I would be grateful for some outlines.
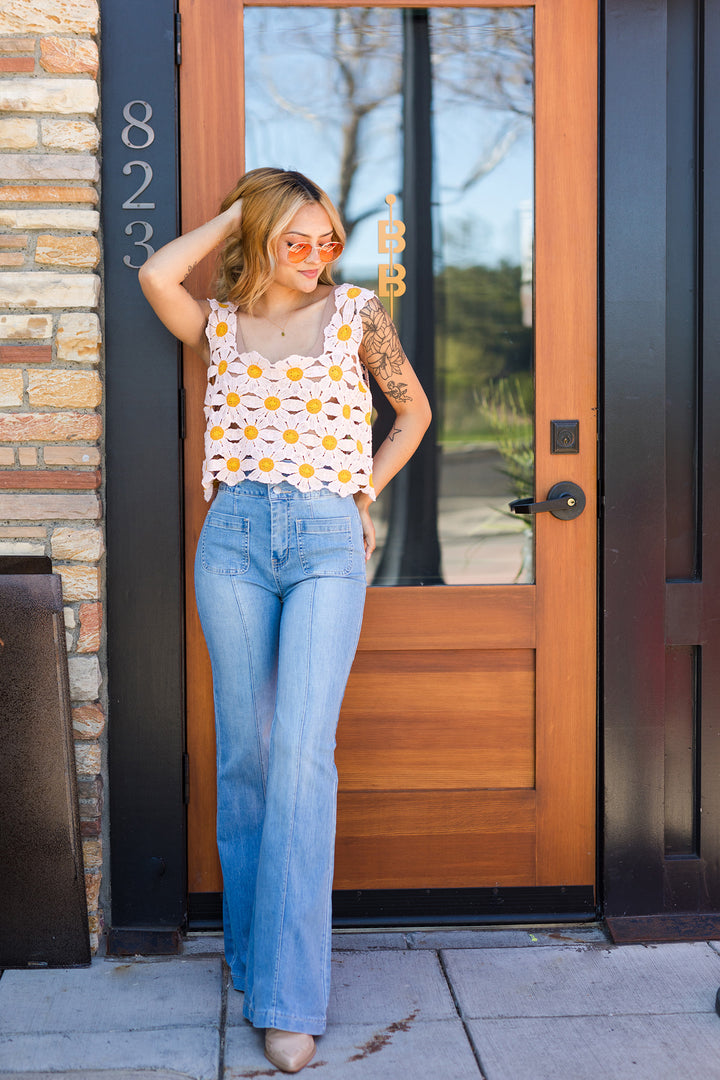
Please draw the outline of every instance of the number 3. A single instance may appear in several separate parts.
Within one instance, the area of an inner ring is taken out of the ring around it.
[[[146,257],[145,261],[153,254],[155,249],[147,242],[152,238],[153,234],[152,226],[147,221],[133,221],[125,227],[125,235],[132,236],[133,228],[137,225],[144,226],[145,234],[142,240],[135,240],[134,245],[145,249],[146,253]],[[130,260],[130,255],[125,255],[122,260],[127,267],[139,269],[143,264],[133,264]]]

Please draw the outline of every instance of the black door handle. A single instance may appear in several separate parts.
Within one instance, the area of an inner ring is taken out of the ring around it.
[[[550,511],[554,517],[564,520],[571,520],[581,515],[586,505],[586,497],[581,487],[574,483],[564,481],[553,485],[550,490],[546,501],[535,503],[531,498],[517,499],[509,503],[511,511],[517,514],[527,515]]]

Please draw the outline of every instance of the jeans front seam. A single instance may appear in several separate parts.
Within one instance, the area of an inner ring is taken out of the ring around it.
[[[263,798],[266,799],[267,793],[267,781],[262,752],[262,739],[258,724],[258,711],[256,697],[256,684],[253,657],[250,638],[242,604],[235,587],[237,582],[233,581],[233,590],[241,621],[247,651],[250,682],[250,689],[253,708],[253,719],[256,737],[256,745],[263,788]]]
[[[287,900],[289,867],[295,827],[302,741],[307,717],[307,711],[309,687],[309,660],[305,670],[305,682],[301,724],[300,728],[296,761],[290,834],[288,838],[283,879],[282,906],[280,914],[279,928],[275,975],[272,998],[272,1008],[276,1009],[282,950],[285,925],[285,912]],[[313,582],[312,598],[307,626],[307,655],[309,659],[312,634],[313,615],[315,603],[316,586]]]
[[[330,989],[328,977],[331,962],[332,922],[332,881],[334,874],[334,849],[329,870],[330,881],[325,883],[325,892],[326,898],[323,924],[325,935],[323,946],[322,978],[324,1001],[328,1001]],[[337,771],[335,777],[334,802],[337,806]]]

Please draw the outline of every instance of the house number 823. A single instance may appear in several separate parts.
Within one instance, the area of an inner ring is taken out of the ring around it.
[[[141,100],[127,102],[123,109],[123,116],[127,123],[122,132],[121,136],[123,144],[132,150],[145,149],[153,143],[155,136],[154,128],[148,123],[152,117],[152,108],[148,102]],[[122,208],[128,210],[155,210],[155,201],[136,201],[150,186],[153,176],[152,166],[147,162],[136,158],[125,163],[122,170],[124,175],[129,176],[135,168],[143,171],[143,179],[139,186],[122,204]],[[135,220],[125,225],[125,234],[132,237],[136,226],[145,230],[142,238],[133,240],[135,246],[145,250],[145,262],[154,251],[149,242],[153,235],[152,225],[146,220]],[[125,255],[122,260],[126,266],[137,270],[143,263],[132,263],[130,255]],[[143,109],[143,116],[138,115],[138,109]]]

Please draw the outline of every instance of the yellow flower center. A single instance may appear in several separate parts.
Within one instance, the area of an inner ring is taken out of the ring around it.
[[[345,404],[342,410],[342,414],[345,419],[350,419],[351,415],[351,408],[349,404]]]
[[[250,364],[247,369],[247,373],[250,378],[256,379],[262,376],[262,368],[255,364]]]
[[[224,429],[220,426],[214,426],[210,432],[210,438],[216,441],[222,439],[224,435]]]
[[[344,324],[339,327],[337,332],[337,336],[338,340],[343,341],[347,341],[351,337],[352,333],[352,328],[348,324]]]
[[[270,411],[275,411],[280,407],[281,403],[279,398],[272,396],[266,398],[264,403],[266,408]]]
[[[369,476],[368,483],[370,488],[374,488],[373,477],[373,476],[372,472]]]
[[[302,378],[303,374],[303,370],[298,367],[293,367],[287,370],[287,378],[293,381],[298,381]]]
[[[264,458],[259,461],[258,466],[261,471],[267,472],[271,471],[274,467],[274,463],[272,459],[268,458]]]
[[[353,287],[347,290],[347,298],[353,299],[360,295],[361,290],[357,287]]]
[[[245,437],[250,440],[257,438],[258,434],[258,429],[252,425],[247,425],[244,430]]]
[[[218,302],[218,307],[224,310],[228,309],[228,304],[225,302]]]
[[[358,452],[362,454],[363,452],[363,446],[362,442],[358,439],[357,441],[356,439],[356,445]]]
[[[216,337],[224,337],[228,330],[228,326],[226,322],[219,322],[216,327]]]
[[[358,384],[358,388],[362,394],[368,393],[367,392],[367,388],[364,383],[365,382],[360,381]]]
[[[338,472],[338,480],[342,483],[347,483],[352,479],[352,475],[350,471],[343,469]]]
[[[312,414],[318,414],[322,409],[322,400],[315,398],[308,401],[306,407],[307,411]]]
[[[371,424],[372,418],[371,412],[369,412],[365,414],[365,422],[369,425]]]
[[[227,394],[226,398],[227,406],[234,407],[238,405],[240,401],[239,395],[233,392]]]
[[[325,449],[330,450],[334,450],[337,445],[337,438],[332,435],[326,435],[322,440],[322,444]]]
[[[300,465],[300,466],[298,471],[302,477],[307,478],[311,477],[314,473],[314,468],[310,464],[304,463]]]
[[[299,438],[298,432],[293,429],[286,429],[283,434],[283,438],[287,443],[292,444],[296,443]]]
[[[240,466],[240,462],[238,458],[231,458],[227,460],[226,465],[227,469],[232,472],[237,472]]]
[[[227,361],[223,360],[218,364],[218,372],[220,375],[224,374],[228,366]]]
[[[343,372],[341,367],[337,365],[332,365],[329,369],[328,373],[330,377],[333,381],[338,381],[342,378]]]

